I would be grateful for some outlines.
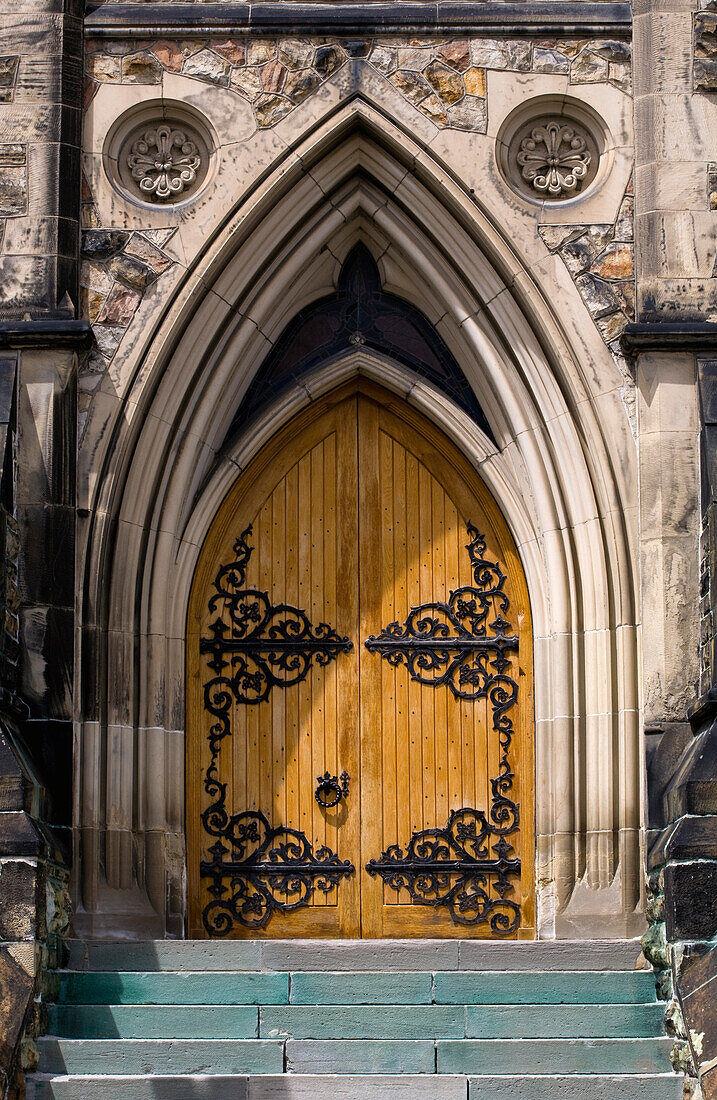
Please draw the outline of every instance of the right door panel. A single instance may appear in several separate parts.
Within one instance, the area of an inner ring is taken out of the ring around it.
[[[531,939],[533,935],[532,654],[527,591],[513,541],[493,501],[473,471],[445,437],[404,404],[393,407],[358,398],[360,616],[362,645],[360,651],[362,936],[512,936]]]

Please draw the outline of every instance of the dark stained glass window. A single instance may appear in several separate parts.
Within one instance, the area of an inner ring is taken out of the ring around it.
[[[492,440],[492,434],[484,414],[464,374],[453,356],[433,327],[418,309],[397,296],[384,292],[376,263],[366,246],[358,243],[347,256],[339,276],[337,292],[302,309],[286,327],[251,384],[234,420],[233,429],[253,418],[266,404],[308,372],[327,360],[361,346],[380,352],[410,368],[418,376],[430,382],[459,405]]]

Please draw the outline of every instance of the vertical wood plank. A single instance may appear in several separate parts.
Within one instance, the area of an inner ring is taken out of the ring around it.
[[[356,397],[341,403],[336,412],[336,584],[340,605],[337,609],[336,629],[351,639],[354,648],[336,662],[338,762],[351,776],[349,799],[337,811],[337,851],[343,859],[350,858],[356,867],[356,873],[342,882],[338,892],[339,933],[347,938],[362,935],[361,912],[361,890],[365,875],[362,864],[361,840],[362,802],[362,764],[360,750],[360,717],[359,672],[364,634],[360,625],[359,595],[360,591],[359,551],[360,545],[358,482],[358,411]]]
[[[463,761],[463,749],[461,719],[461,701],[446,690],[445,697],[447,734],[449,750],[449,807],[451,811],[474,803],[465,801],[465,791]],[[443,496],[444,514],[444,584],[446,594],[444,598],[448,599],[450,592],[460,587],[460,570],[457,543],[457,531],[461,521],[453,502],[444,492]]]
[[[338,618],[338,607],[336,581],[337,560],[336,535],[336,437],[333,433],[324,439],[322,480],[324,497],[323,520],[323,584],[324,602],[323,621],[336,625]],[[323,727],[323,771],[328,770],[330,774],[339,776],[343,767],[340,763],[337,743],[339,724],[341,720],[337,704],[337,662],[332,662],[323,669],[324,716]],[[335,851],[338,842],[337,811],[332,810],[323,812],[325,842]],[[338,889],[333,889],[329,899],[333,905],[337,903]]]
[[[431,800],[426,800],[422,816],[428,827],[435,827],[437,820],[437,802],[439,795],[439,769],[441,765],[435,721],[435,689],[428,686],[420,686],[421,714],[421,723],[423,734],[423,755],[432,773],[430,782]],[[419,487],[420,589],[420,603],[430,602],[433,597],[431,477],[424,465],[420,462],[418,483]]]
[[[444,690],[434,691],[434,714],[437,754],[441,763],[441,770],[437,779],[440,802],[437,812],[436,827],[443,827],[451,810],[451,759],[448,728],[447,724],[448,692]],[[433,599],[444,601],[447,595],[445,581],[445,538],[444,521],[445,493],[443,487],[431,476],[431,515],[433,574]]]
[[[396,693],[397,673],[387,662],[382,661],[381,723],[383,828],[382,832],[381,851],[399,840],[398,813],[398,790],[406,790],[409,780],[407,761],[399,751],[397,744]],[[394,555],[393,443],[391,437],[379,430],[379,467],[380,523],[378,535],[380,542],[381,597],[377,604],[377,633],[385,623],[394,621],[397,617],[393,579],[395,574]],[[396,903],[396,892],[385,888],[384,902],[390,904]]]
[[[287,824],[298,824],[300,820],[300,789],[299,756],[300,732],[299,702],[300,686],[296,684],[285,691],[285,715],[286,819]],[[298,560],[299,520],[298,465],[293,465],[285,477],[285,545],[284,558],[286,602],[293,606],[299,606],[299,564]]]
[[[299,684],[299,766],[298,770],[299,828],[311,838],[313,831],[313,800],[308,794],[312,779],[312,685],[310,676]],[[298,606],[303,609],[312,607],[311,547],[311,454],[303,456],[299,464],[298,479]]]
[[[381,711],[382,661],[361,646],[359,664],[361,692],[360,723],[361,773],[361,845],[362,935],[369,938],[380,937],[383,929],[383,883],[365,872],[365,864],[370,858],[380,855],[383,836],[381,762]],[[375,536],[380,520],[379,476],[379,425],[377,408],[372,402],[360,400],[358,410],[359,468],[359,541],[360,583],[359,632],[362,640],[381,629],[380,617],[382,586],[380,543]]]
[[[310,474],[311,484],[310,536],[311,542],[311,598],[309,614],[314,625],[326,620],[324,598],[325,600],[323,550],[323,515],[325,503],[323,476],[323,443],[312,450]],[[311,774],[305,797],[310,800],[312,825],[309,834],[314,844],[322,846],[326,844],[326,831],[324,814],[314,797],[317,777],[325,772],[324,719],[324,692],[325,674],[323,668],[314,664],[310,675],[311,693]],[[320,892],[315,892],[312,904],[321,906],[325,904],[325,896]]]
[[[287,715],[287,691],[272,692],[269,702],[272,726],[272,752],[270,793],[272,800],[272,823],[288,823],[286,800],[286,748],[285,744]],[[286,478],[277,485],[272,497],[271,564],[271,591],[273,603],[287,602],[286,565]]]

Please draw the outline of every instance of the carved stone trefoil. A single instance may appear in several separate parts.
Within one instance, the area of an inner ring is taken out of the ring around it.
[[[164,124],[148,129],[133,142],[127,160],[127,164],[141,191],[147,196],[161,200],[175,198],[194,183],[201,165],[201,157],[197,146],[183,130]]]
[[[555,121],[547,121],[532,128],[529,135],[521,140],[517,160],[523,178],[538,192],[555,199],[576,192],[581,181],[586,177],[592,158],[585,139],[574,126]]]

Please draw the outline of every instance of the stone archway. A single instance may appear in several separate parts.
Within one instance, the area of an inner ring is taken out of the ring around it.
[[[181,932],[184,918],[182,761],[184,750],[184,616],[197,553],[220,499],[279,421],[333,383],[331,372],[347,368],[344,360],[289,391],[246,433],[230,431],[237,410],[271,345],[296,311],[335,288],[342,259],[360,239],[375,249],[384,286],[416,306],[438,327],[486,416],[494,442],[446,395],[389,362],[382,381],[403,393],[456,439],[499,503],[522,557],[533,611],[536,661],[537,853],[539,934],[588,931],[596,914],[605,934],[625,934],[639,900],[641,814],[635,589],[630,541],[635,533],[629,489],[634,452],[630,429],[602,349],[572,346],[542,291],[488,215],[413,139],[357,100],[296,145],[295,156],[244,201],[203,255],[154,330],[130,332],[113,402],[99,400],[88,421],[83,444],[88,477],[80,491],[88,517],[81,532],[83,686],[77,766],[80,887],[87,930],[135,921],[136,927]],[[579,897],[585,916],[569,916]]]

